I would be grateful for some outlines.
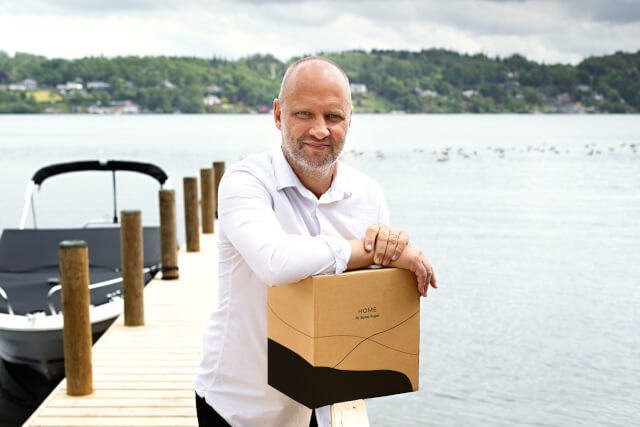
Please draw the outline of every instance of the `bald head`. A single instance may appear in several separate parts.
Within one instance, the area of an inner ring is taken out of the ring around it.
[[[299,60],[289,66],[284,75],[278,97],[279,102],[281,106],[286,102],[286,98],[299,87],[301,83],[308,83],[309,80],[326,82],[334,85],[338,85],[343,92],[344,97],[351,106],[351,96],[348,78],[342,69],[334,62],[326,58],[318,56],[311,56]]]
[[[344,146],[353,111],[348,80],[345,74],[335,63],[320,57],[309,57],[294,63],[287,71],[283,79],[279,98],[274,100],[274,121],[282,136],[282,150],[285,157],[302,183],[318,197],[329,188],[338,158]]]

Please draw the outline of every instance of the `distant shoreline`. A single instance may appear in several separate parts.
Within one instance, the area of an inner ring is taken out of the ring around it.
[[[380,113],[552,113],[571,114],[594,113],[640,113],[640,51],[633,53],[617,52],[611,55],[587,58],[577,65],[537,63],[517,54],[504,58],[490,58],[483,54],[469,55],[441,49],[430,49],[417,52],[394,50],[351,51],[322,54],[341,66],[349,77],[353,105],[357,112]],[[297,58],[284,62],[270,55],[254,55],[236,60],[209,59],[190,57],[91,57],[73,60],[53,59],[19,52],[12,57],[0,50],[0,113],[84,113],[99,114],[188,113],[268,113],[278,93],[281,79],[288,65]]]

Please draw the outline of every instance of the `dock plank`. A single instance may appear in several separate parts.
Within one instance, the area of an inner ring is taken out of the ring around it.
[[[190,417],[192,414],[193,401],[190,406],[160,406],[156,405],[150,406],[142,406],[134,407],[130,406],[120,407],[105,406],[83,407],[49,407],[44,409],[41,413],[42,417],[56,418],[61,417],[80,417],[84,418],[101,417],[112,417],[121,418],[124,411],[128,417]]]
[[[137,427],[198,427],[197,417],[193,417],[112,417],[108,418],[102,417],[83,417],[38,417],[28,426],[39,427],[120,427],[124,426]]]
[[[180,398],[150,397],[145,393],[146,398],[139,398],[139,393],[135,394],[135,399],[124,398],[121,394],[114,398],[70,399],[59,399],[52,401],[48,407],[41,412],[46,415],[49,409],[54,408],[127,408],[127,407],[140,408],[175,407],[190,407],[194,404],[193,393],[190,393],[189,398]],[[121,410],[120,415],[123,415]]]

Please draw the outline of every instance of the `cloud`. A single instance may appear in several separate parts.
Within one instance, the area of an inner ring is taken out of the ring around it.
[[[340,51],[350,49],[400,49],[417,50],[435,47],[451,49],[464,53],[484,53],[491,56],[519,53],[537,61],[575,63],[587,56],[611,53],[617,50],[636,51],[640,46],[640,2],[624,0],[613,1],[595,0],[476,0],[436,1],[399,0],[395,1],[365,0],[346,2],[335,0],[316,1],[264,0],[227,1],[223,0],[112,0],[108,2],[72,0],[5,0],[0,16],[0,48],[10,52],[23,51],[55,57],[138,55],[189,55],[205,57],[217,56],[233,59],[255,53],[271,53],[283,60],[309,53]]]
[[[576,18],[580,21],[586,20],[596,22],[609,23],[613,24],[620,23],[640,23],[640,3],[636,0],[589,0],[585,1],[575,0],[567,0],[561,3],[566,11],[568,17]]]

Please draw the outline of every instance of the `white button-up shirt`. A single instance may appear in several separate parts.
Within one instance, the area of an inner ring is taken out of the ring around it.
[[[367,227],[375,223],[388,224],[388,209],[380,186],[370,178],[339,162],[330,187],[319,199],[300,182],[281,151],[281,148],[268,153],[253,155],[229,168],[220,183],[218,201],[219,223],[218,232],[219,262],[218,303],[204,334],[203,346],[204,354],[195,383],[196,392],[232,426],[308,426],[312,410],[267,385],[267,284],[274,286],[298,281],[313,275],[344,272],[351,255],[349,240],[364,238]],[[328,413],[317,411],[320,425],[327,423]]]

